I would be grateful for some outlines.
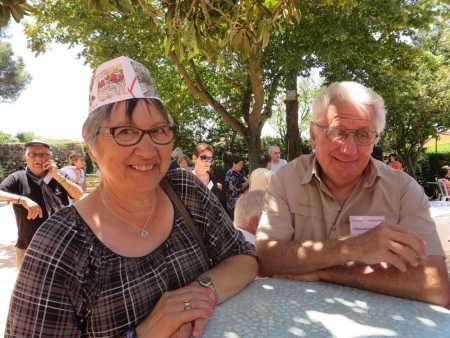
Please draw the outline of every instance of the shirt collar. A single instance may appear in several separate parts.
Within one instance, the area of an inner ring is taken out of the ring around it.
[[[379,167],[383,163],[377,163],[377,161],[371,157],[367,166],[363,173],[364,187],[368,188],[375,184],[376,180],[380,175]],[[308,169],[299,182],[302,184],[309,184],[314,176],[320,183],[322,181],[320,176],[321,174],[321,170],[315,155],[312,155],[310,162],[308,162]]]

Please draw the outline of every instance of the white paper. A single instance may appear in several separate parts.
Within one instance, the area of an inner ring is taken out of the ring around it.
[[[351,234],[354,235],[358,235],[362,234],[375,227],[383,223],[385,219],[384,216],[350,216],[350,220]]]

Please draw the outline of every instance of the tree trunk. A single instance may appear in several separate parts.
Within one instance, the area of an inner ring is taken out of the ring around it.
[[[249,173],[250,173],[259,166],[259,159],[261,151],[261,126],[249,126],[247,135],[246,135],[248,146]]]
[[[297,82],[297,70],[292,69],[288,73],[286,81],[286,88],[287,92],[285,104],[286,104],[286,118],[287,134],[286,132],[287,158],[288,160],[292,160],[296,158],[300,153],[298,145],[299,136],[298,119],[298,105]]]

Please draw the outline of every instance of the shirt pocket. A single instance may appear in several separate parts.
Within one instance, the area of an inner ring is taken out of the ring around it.
[[[305,241],[310,240],[314,240],[314,241],[326,239],[326,229],[324,217],[321,209],[316,207],[305,205],[297,205],[292,209],[292,213],[294,226],[294,232],[295,240]]]

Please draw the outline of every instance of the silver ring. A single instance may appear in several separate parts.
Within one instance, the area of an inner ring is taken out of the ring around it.
[[[184,302],[183,300],[184,307],[185,312],[186,310],[190,310],[192,307],[190,302],[186,300]]]

